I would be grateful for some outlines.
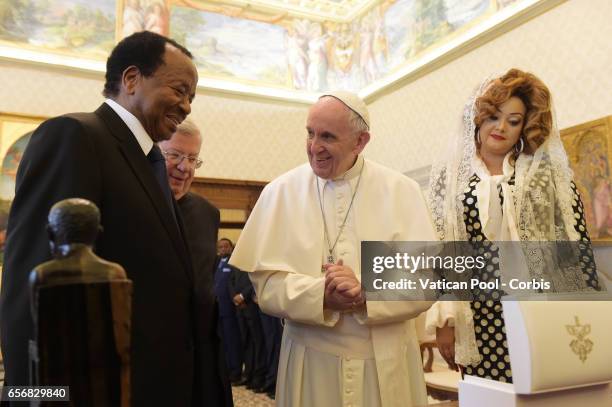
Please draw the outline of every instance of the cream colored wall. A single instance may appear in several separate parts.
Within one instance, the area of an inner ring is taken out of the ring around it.
[[[413,170],[430,164],[445,151],[450,137],[456,131],[463,104],[475,86],[487,75],[514,67],[530,70],[542,78],[550,87],[555,99],[559,124],[562,128],[612,114],[612,31],[612,0],[569,0],[442,67],[410,83],[399,83],[394,89],[382,92],[370,105],[373,138],[366,150],[366,156],[401,171]],[[192,117],[204,131],[203,166],[198,172],[198,176],[268,181],[305,161],[304,144],[304,129],[307,107],[299,104],[235,96],[199,90],[193,106]],[[95,109],[103,100],[100,92],[104,84],[100,76],[85,75],[0,61],[0,111],[51,116],[73,111],[87,111]]]
[[[612,114],[612,13],[612,0],[569,0],[505,34],[417,80],[390,91],[370,103],[373,139],[367,149],[367,155],[371,158],[403,172],[416,169],[430,164],[446,151],[451,136],[458,127],[464,103],[481,80],[489,75],[515,67],[533,72],[550,87],[555,102],[559,126],[563,128]]]
[[[195,175],[206,177],[268,181],[280,174],[302,163],[305,159],[304,146],[305,134],[304,125],[308,107],[301,104],[244,97],[199,90],[192,107],[191,117],[203,131],[204,144],[201,155],[205,163]],[[95,110],[104,99],[101,93],[104,84],[102,75],[76,73],[64,70],[45,68],[0,60],[0,112],[18,113],[51,117],[70,112]]]
[[[307,114],[307,106],[267,100],[247,99],[243,97],[223,95],[198,95],[192,109],[192,116],[204,131],[204,144],[202,156],[205,161],[198,175],[210,177],[269,181],[305,161],[304,145],[306,134],[304,127]]]

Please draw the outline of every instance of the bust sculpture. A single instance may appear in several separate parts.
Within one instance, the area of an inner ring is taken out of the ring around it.
[[[130,398],[130,342],[132,285],[123,268],[118,264],[106,261],[95,255],[93,249],[97,235],[102,229],[100,225],[100,212],[94,203],[84,199],[74,198],[57,202],[49,211],[47,227],[53,259],[37,266],[30,274],[31,306],[34,325],[34,340],[30,345],[31,385],[50,386],[69,386],[70,405],[104,406],[108,405],[128,406]]]

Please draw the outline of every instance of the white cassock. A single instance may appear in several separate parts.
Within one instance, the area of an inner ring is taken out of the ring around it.
[[[276,393],[276,404],[283,407],[356,406],[407,406],[428,404],[419,348],[413,319],[432,305],[429,301],[368,301],[364,311],[343,313],[323,309],[325,277],[321,269],[328,255],[323,222],[317,191],[317,178],[307,163],[284,174],[265,187],[242,232],[229,263],[250,273],[262,312],[286,319],[279,364]],[[343,232],[334,251],[335,259],[342,259],[360,279],[360,241],[436,241],[435,235],[421,191],[417,183],[399,173],[360,157],[355,165],[340,178],[329,181],[318,179],[332,246],[346,214],[363,165],[362,178]]]

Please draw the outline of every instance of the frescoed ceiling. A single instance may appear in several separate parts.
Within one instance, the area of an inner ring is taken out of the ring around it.
[[[96,0],[41,0],[37,1],[3,0],[0,4],[0,57],[25,60],[103,72],[105,59],[116,42],[135,31],[148,30],[172,37],[191,50],[200,73],[200,87],[302,101],[312,100],[319,93],[329,89],[348,89],[366,96],[415,71],[496,27],[531,10],[544,10],[543,5],[553,6],[564,0]]]
[[[251,5],[256,8],[260,7],[292,12],[296,15],[300,15],[305,18],[309,18],[317,20],[324,20],[344,22],[349,22],[364,11],[370,8],[378,0],[274,0],[260,0],[248,1],[237,1],[236,3],[244,5]]]

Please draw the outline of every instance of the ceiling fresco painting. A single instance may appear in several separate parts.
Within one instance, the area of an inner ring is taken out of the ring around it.
[[[170,36],[186,46],[192,53],[199,71],[204,75],[263,83],[286,87],[290,86],[285,43],[287,36],[287,31],[284,27],[264,22],[233,17],[221,14],[181,7],[176,7],[171,10],[170,23]]]
[[[126,0],[122,7],[121,19],[118,25],[121,38],[125,37],[135,32],[145,30],[155,32],[159,34],[167,36],[169,33],[168,8],[166,2],[159,0]]]
[[[290,11],[295,14],[304,17],[319,20],[324,19],[328,21],[345,22],[349,22],[369,8],[378,1],[376,0],[312,0],[308,1],[300,0],[256,0],[252,1],[242,1],[243,4],[250,4]]]
[[[75,54],[91,58],[106,58],[116,41],[116,0],[98,0],[94,2],[87,0],[63,0],[59,1],[43,0],[34,1],[14,0],[1,0],[0,5],[0,42],[10,44],[14,46],[45,50],[62,53]]]
[[[266,89],[286,91],[294,95],[310,95],[336,88],[359,91],[380,81],[459,36],[513,7],[519,11],[546,0],[261,0],[252,1],[231,0],[227,2],[211,0],[76,0],[3,0],[0,4],[0,56],[6,56],[9,49],[19,48],[48,53],[58,53],[76,58],[103,62],[115,43],[133,32],[148,30],[172,37],[192,51],[201,79],[200,86],[214,80],[232,90]]]

